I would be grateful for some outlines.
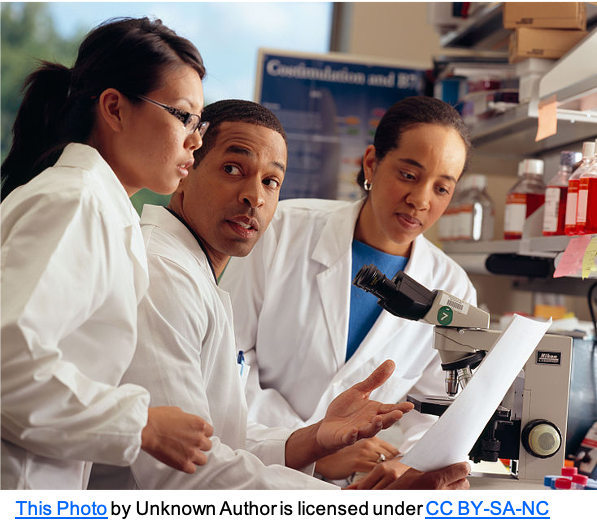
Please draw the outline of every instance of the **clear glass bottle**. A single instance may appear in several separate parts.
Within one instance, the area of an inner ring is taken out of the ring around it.
[[[506,201],[504,225],[504,238],[508,240],[513,239],[521,239],[525,221],[544,203],[546,186],[543,182],[543,172],[544,164],[542,160],[538,159],[525,159],[523,166],[523,174],[521,179],[508,191]]]
[[[584,142],[582,150],[582,164],[572,174],[569,179],[566,210],[565,225],[565,235],[572,235],[578,234],[576,221],[577,217],[577,208],[580,177],[584,172],[592,163],[595,153],[595,142]]]
[[[462,178],[460,185],[460,194],[458,202],[455,209],[455,225],[453,237],[457,241],[465,241],[469,239],[468,230],[468,221],[470,216],[471,206],[467,200],[468,195],[472,185],[471,176],[467,175]]]
[[[565,235],[565,220],[568,186],[568,182],[572,172],[572,169],[581,156],[581,153],[570,151],[562,151],[560,155],[560,164],[558,170],[552,179],[548,182],[545,197],[545,205],[542,232],[544,236]]]
[[[468,182],[467,176],[462,176],[457,185],[453,196],[447,208],[439,221],[438,236],[441,241],[458,241],[461,237],[461,225],[460,216],[462,199],[467,190]]]
[[[438,223],[438,239],[443,242],[452,241],[455,230],[454,226],[456,222],[455,217],[461,195],[460,186],[458,184],[448,206],[442,215]]]
[[[495,211],[493,202],[486,192],[487,178],[485,175],[477,174],[471,174],[469,177],[470,186],[462,200],[464,217],[462,219],[463,223],[464,239],[471,241],[487,241],[493,238]]]

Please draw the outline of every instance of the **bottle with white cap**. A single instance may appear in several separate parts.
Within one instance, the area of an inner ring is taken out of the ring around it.
[[[547,184],[543,224],[543,236],[565,235],[565,219],[567,199],[568,183],[570,177],[574,166],[581,158],[581,153],[572,151],[562,151],[560,155],[560,164],[557,172],[554,176]]]
[[[565,223],[565,235],[572,235],[578,234],[577,229],[577,212],[578,196],[580,177],[588,168],[592,164],[595,153],[595,142],[584,142],[582,150],[582,164],[571,174],[568,184],[568,190]]]
[[[576,234],[592,234],[597,233],[597,208],[589,208],[590,203],[594,205],[597,201],[597,157],[594,156],[592,163],[580,174],[576,219]],[[597,149],[597,142],[595,146]]]
[[[543,174],[544,164],[542,160],[538,159],[525,159],[523,163],[523,174],[521,179],[508,191],[506,201],[504,225],[504,239],[519,239],[522,237],[525,221],[539,208],[544,204],[546,187],[543,181]]]

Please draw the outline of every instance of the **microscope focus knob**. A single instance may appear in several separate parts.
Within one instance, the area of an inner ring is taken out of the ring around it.
[[[562,442],[562,437],[559,428],[553,423],[547,420],[542,419],[538,419],[528,422],[525,426],[522,432],[521,437],[524,448],[530,454],[536,457],[545,459],[551,457],[557,453],[561,446]]]

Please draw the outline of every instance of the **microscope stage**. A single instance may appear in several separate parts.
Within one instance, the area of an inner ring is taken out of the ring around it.
[[[423,414],[429,414],[437,416],[441,416],[449,406],[453,403],[454,399],[447,397],[432,396],[412,395],[407,395],[407,401],[414,404],[416,410]]]

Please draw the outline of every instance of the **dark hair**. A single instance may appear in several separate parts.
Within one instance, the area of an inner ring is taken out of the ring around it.
[[[217,101],[205,107],[202,114],[202,120],[210,122],[209,127],[203,139],[203,144],[194,154],[196,167],[206,155],[215,145],[219,131],[220,125],[225,122],[241,122],[266,127],[280,134],[287,145],[287,139],[286,134],[281,123],[274,113],[262,105],[251,101],[233,99]]]
[[[206,75],[201,55],[190,41],[179,36],[160,21],[145,17],[112,19],[105,22],[89,33],[81,44],[75,64],[71,69],[62,65],[43,61],[38,69],[28,76],[24,84],[25,94],[13,127],[14,138],[11,149],[1,168],[3,198],[18,186],[26,183],[42,171],[56,162],[64,147],[71,142],[87,142],[95,122],[94,113],[98,96],[109,87],[126,94],[144,95],[160,88],[169,69],[187,65],[196,70],[202,80]]]
[[[469,131],[458,112],[450,105],[440,100],[425,96],[409,97],[396,103],[387,110],[381,119],[375,133],[374,140],[375,153],[376,159],[380,161],[391,151],[398,148],[401,135],[406,131],[421,124],[430,124],[450,127],[456,130],[464,142],[466,150],[466,158],[463,173],[467,168],[470,161],[472,146]],[[362,166],[357,178],[357,183],[363,188],[365,178]]]

